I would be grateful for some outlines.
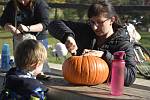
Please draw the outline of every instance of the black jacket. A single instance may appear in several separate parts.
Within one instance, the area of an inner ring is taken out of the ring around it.
[[[100,50],[104,51],[104,55],[102,57],[107,63],[108,64],[110,69],[111,69],[111,63],[114,58],[113,53],[117,51],[125,51],[126,55],[126,59],[125,60],[126,64],[125,71],[125,85],[127,86],[132,85],[136,78],[136,65],[134,57],[133,45],[129,42],[129,35],[127,34],[125,29],[121,28],[120,28],[111,36],[100,46],[97,46],[97,42],[95,40],[96,36],[94,32],[88,24],[76,22],[66,21],[53,21],[49,24],[48,29],[51,35],[58,39],[62,42],[64,43],[65,42],[67,37],[70,36],[74,37],[76,41],[78,47],[77,54],[80,55],[81,55],[84,49],[91,49]]]
[[[47,31],[47,27],[49,23],[49,7],[47,3],[43,0],[35,0],[35,2],[32,10],[26,7],[21,6],[21,4],[19,4],[19,6],[20,10],[17,12],[17,16],[15,17],[15,10],[16,12],[14,5],[14,0],[10,0],[7,4],[5,10],[4,9],[3,13],[1,17],[0,24],[3,28],[6,23],[11,23],[14,27],[15,25],[15,18],[16,18],[17,24],[17,25],[22,24],[26,25],[27,26],[34,25],[32,24],[42,23],[43,27],[44,27],[43,31],[39,33],[40,32],[34,32],[30,33],[35,35],[39,41],[40,40],[47,38],[48,33]]]
[[[32,93],[34,96],[34,90],[38,88],[40,88],[44,91],[42,92],[47,92],[48,90],[41,82],[35,79],[30,74],[23,71],[17,68],[13,68],[11,69],[7,72],[6,77],[5,89],[9,89],[8,90],[14,91],[19,95],[27,97],[27,98],[24,99],[27,100],[28,100],[28,95],[29,97]]]

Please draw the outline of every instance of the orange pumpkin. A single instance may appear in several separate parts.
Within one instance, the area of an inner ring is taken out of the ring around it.
[[[64,79],[71,83],[78,85],[95,85],[105,82],[107,78],[109,73],[109,69],[107,64],[103,59],[93,56],[73,56],[69,58],[64,61],[62,68]]]

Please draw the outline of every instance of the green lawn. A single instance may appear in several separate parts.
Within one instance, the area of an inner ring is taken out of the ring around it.
[[[12,38],[6,38],[8,37],[12,37],[11,33],[6,32],[2,31],[0,31],[0,49],[4,43],[8,43],[10,46],[11,56],[13,54],[12,51],[13,51],[12,42]],[[141,32],[142,39],[140,41],[144,47],[146,47],[149,51],[150,49],[150,43],[149,45],[150,41],[150,32]],[[48,50],[48,61],[52,63],[63,63],[64,59],[65,58],[60,58],[60,60],[56,60],[56,57],[52,56],[52,50],[50,47]],[[55,45],[58,41],[59,43],[59,41],[55,39],[51,36],[49,35],[48,39],[49,45],[52,45],[50,46],[55,47]]]
[[[12,34],[2,31],[0,31],[0,48],[2,48],[2,47],[4,43],[8,43],[10,46],[10,50],[12,55],[12,49],[13,51],[12,44],[12,38],[9,37],[12,37]],[[1,54],[1,49],[0,51]]]
[[[12,34],[8,32],[0,31],[0,49],[1,47],[2,48],[3,44],[6,43],[8,43],[10,47],[10,54],[13,55],[13,48],[12,37],[11,39],[12,35]],[[54,63],[62,63],[64,59],[62,58],[59,59],[61,60],[56,60],[56,57],[52,56],[52,48],[49,48],[48,51],[48,61]],[[59,42],[59,41],[55,39],[51,36],[49,35],[48,39],[49,45],[50,45],[54,48],[56,43]],[[2,51],[2,49],[1,49],[0,50],[0,54]]]
[[[142,39],[140,41],[144,47],[146,47],[149,51],[150,49],[150,32],[141,32]]]

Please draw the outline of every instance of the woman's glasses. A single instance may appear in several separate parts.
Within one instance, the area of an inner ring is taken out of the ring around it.
[[[90,26],[94,26],[98,27],[99,25],[103,25],[103,23],[104,23],[108,20],[110,19],[108,17],[106,20],[102,21],[94,21],[89,19],[88,22],[88,23]]]

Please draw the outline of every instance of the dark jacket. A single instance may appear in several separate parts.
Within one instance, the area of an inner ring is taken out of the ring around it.
[[[17,12],[17,16],[15,17],[15,10],[16,12],[14,5],[14,0],[10,0],[7,4],[5,10],[4,9],[3,13],[1,17],[1,21],[0,23],[3,28],[6,23],[11,23],[14,27],[15,25],[15,20],[16,18],[17,24],[17,25],[22,24],[26,25],[27,26],[34,25],[32,24],[42,23],[43,27],[44,27],[42,32],[38,33],[40,32],[34,32],[30,33],[35,35],[39,41],[40,40],[47,38],[48,33],[47,31],[47,27],[49,23],[49,9],[48,4],[44,1],[46,0],[35,0],[34,5],[32,10],[26,7],[21,6],[21,4],[19,4],[19,6],[20,10]]]
[[[102,57],[107,63],[108,64],[110,69],[111,69],[111,63],[114,58],[113,53],[117,51],[125,51],[126,55],[126,60],[125,58],[126,63],[125,72],[125,85],[127,86],[131,85],[135,81],[136,75],[136,65],[134,57],[133,46],[129,41],[129,35],[127,34],[125,29],[121,28],[120,28],[111,36],[100,46],[98,46],[96,41],[95,41],[96,36],[94,32],[88,24],[76,22],[66,21],[53,21],[49,24],[48,29],[51,35],[58,39],[62,42],[64,43],[65,42],[67,37],[70,36],[74,37],[78,46],[77,55],[81,55],[84,49],[92,49],[105,51]]]
[[[35,95],[34,92],[35,89],[40,88],[45,92],[49,91],[48,90],[41,82],[35,79],[30,74],[18,69],[19,68],[13,68],[9,70],[6,75],[6,79],[5,88],[12,91],[15,91],[16,94],[23,96],[25,96],[24,100],[28,100],[29,99],[28,96],[33,95]]]

